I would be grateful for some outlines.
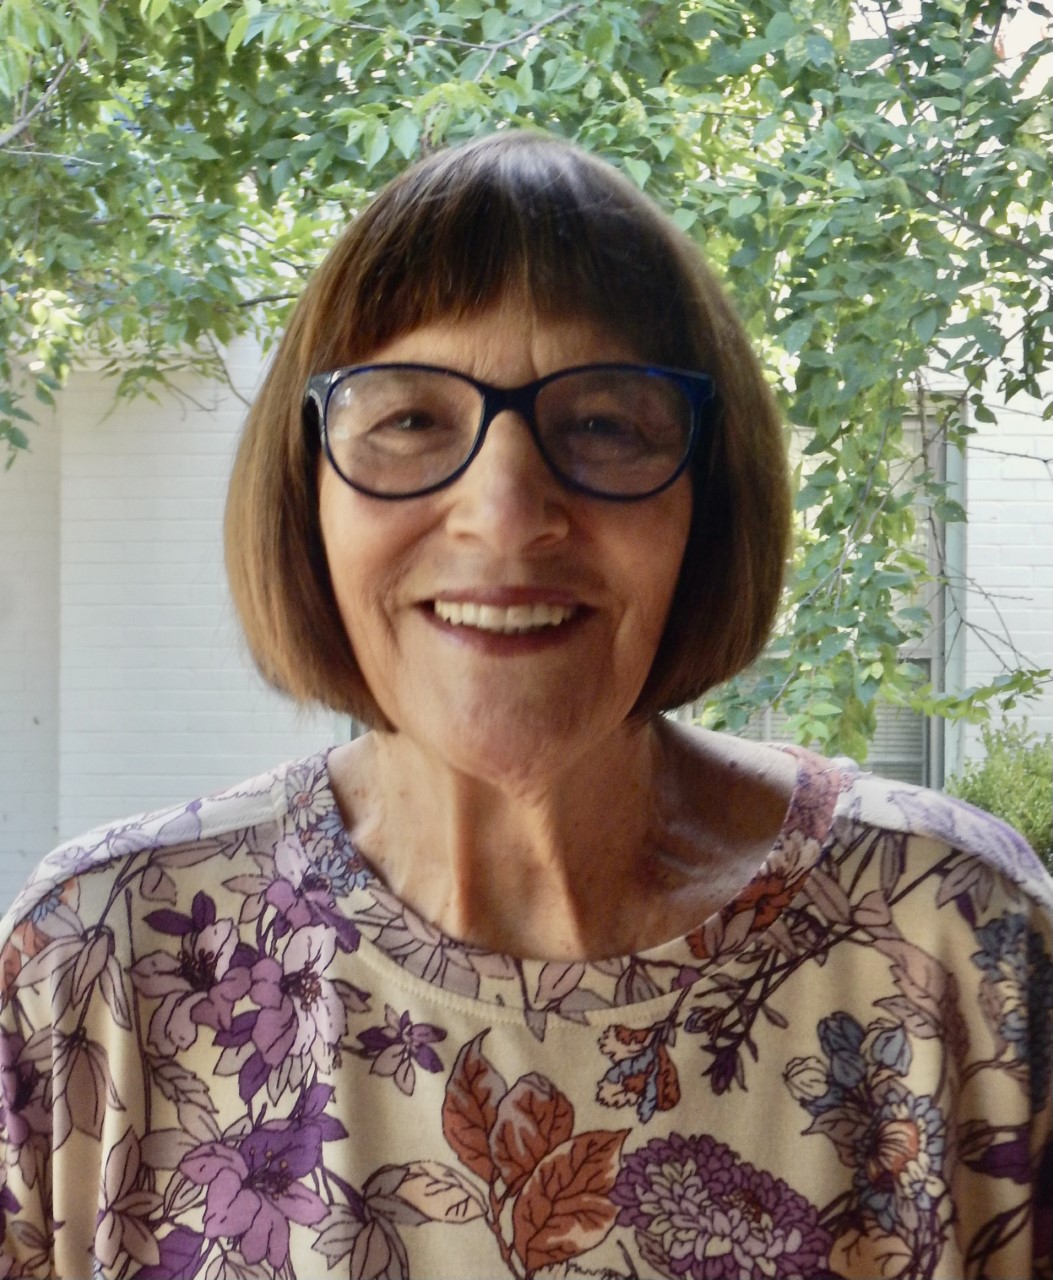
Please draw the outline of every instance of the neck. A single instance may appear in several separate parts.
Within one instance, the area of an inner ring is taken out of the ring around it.
[[[510,953],[555,956],[581,955],[608,948],[611,938],[599,941],[609,923],[598,904],[624,899],[652,827],[654,785],[663,754],[655,728],[626,726],[558,773],[487,781],[458,772],[401,734],[374,734],[361,742],[356,772],[362,783],[352,804],[351,838],[394,892],[451,936]]]
[[[706,750],[664,721],[620,728],[580,758],[536,777],[527,769],[513,779],[482,780],[459,772],[403,735],[374,733],[334,753],[329,770],[354,843],[395,894],[444,932],[469,943],[508,954],[551,959],[599,958],[641,950],[687,931],[734,894],[764,856],[781,822],[788,795],[785,772],[776,784],[757,788],[758,774],[772,768],[749,757],[724,759],[712,745]],[[749,803],[743,804],[742,786],[749,786]]]

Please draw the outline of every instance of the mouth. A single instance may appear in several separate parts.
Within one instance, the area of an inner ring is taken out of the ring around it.
[[[469,628],[504,635],[524,635],[562,626],[576,617],[580,610],[577,605],[546,603],[516,604],[505,606],[464,601],[434,600],[432,606],[435,616],[449,626]]]

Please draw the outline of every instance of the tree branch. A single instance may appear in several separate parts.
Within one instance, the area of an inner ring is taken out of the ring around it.
[[[18,120],[0,135],[0,151],[5,149],[28,129],[32,121],[45,107],[54,96],[69,70],[83,57],[89,42],[87,36],[82,42],[76,54],[65,62],[48,85],[36,103]]]
[[[1030,261],[1053,270],[1053,259],[1040,253],[1032,255],[1022,243],[1020,237],[1013,237],[966,217],[955,208],[948,205],[926,189],[906,179],[882,158],[871,151],[855,138],[850,136],[846,139],[849,146],[878,166],[887,176],[899,178],[910,191],[919,198],[924,207],[939,213],[955,226],[967,229],[982,240],[1017,249],[1024,248]]]
[[[30,158],[53,159],[72,165],[99,168],[103,167],[103,162],[92,160],[63,153],[43,151],[28,147],[8,147],[0,146],[0,152],[12,156]]]
[[[1010,457],[1024,459],[1044,465],[1049,478],[1053,480],[1053,457],[1045,457],[1030,453],[996,449],[972,444],[971,441],[966,441],[966,448],[970,451],[981,452],[997,456]]]
[[[488,54],[481,68],[473,78],[473,82],[479,83],[499,52],[533,36],[538,34],[547,27],[569,16],[581,7],[581,3],[572,3],[552,15],[548,16],[510,38],[480,47],[488,48]]]
[[[540,33],[544,28],[557,22],[583,7],[582,0],[578,0],[551,15],[546,16],[531,26],[502,41],[478,43],[458,38],[431,33],[419,34],[404,31],[399,33],[409,44],[441,44],[450,45],[471,51],[486,51],[490,56],[487,65],[496,53]],[[383,35],[391,35],[391,28],[378,25],[349,20],[338,20],[322,12],[301,8],[299,12],[325,22],[336,30],[351,30]]]
[[[297,293],[274,293],[261,295],[239,301],[237,305],[239,309],[245,309],[277,302],[297,300],[301,295]]]

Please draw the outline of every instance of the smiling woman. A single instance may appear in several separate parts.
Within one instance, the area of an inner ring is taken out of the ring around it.
[[[855,766],[676,726],[662,715],[745,667],[763,646],[778,603],[790,518],[781,424],[740,323],[688,240],[617,172],[564,142],[508,133],[429,157],[388,187],[349,227],[304,293],[245,428],[227,504],[227,562],[235,599],[259,669],[291,697],[352,713],[372,728],[363,738],[198,801],[93,833],[49,856],[3,923],[1,1276],[312,1277],[333,1269],[354,1278],[585,1277],[1049,1276],[1053,1231],[1051,886],[1016,833],[962,804],[862,775]]]

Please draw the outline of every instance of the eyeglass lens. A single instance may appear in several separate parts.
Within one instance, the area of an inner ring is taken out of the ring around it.
[[[691,438],[692,408],[686,393],[673,379],[643,370],[598,369],[570,372],[544,383],[537,392],[533,412],[536,438],[549,467],[561,478],[600,494],[616,496],[642,495],[662,486],[681,466]],[[484,393],[472,383],[454,374],[406,366],[353,370],[332,390],[326,413],[327,440],[332,460],[348,482],[374,493],[396,497],[441,484],[459,470],[474,451],[485,412]]]

